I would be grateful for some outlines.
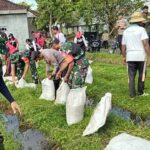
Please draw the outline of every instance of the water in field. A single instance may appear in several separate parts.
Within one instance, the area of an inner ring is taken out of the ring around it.
[[[24,132],[20,132],[19,129],[19,121],[17,116],[15,115],[7,115],[1,114],[0,117],[0,121],[6,122],[5,123],[5,127],[7,132],[12,133],[14,137],[14,140],[18,141],[20,144],[23,150],[59,150],[60,148],[60,146],[51,140],[47,138],[39,131],[35,129],[28,129]]]

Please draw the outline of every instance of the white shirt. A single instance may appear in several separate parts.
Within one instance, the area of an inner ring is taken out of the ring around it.
[[[56,38],[60,41],[60,44],[62,44],[66,42],[66,39],[63,33],[60,32],[56,34],[55,37]]]
[[[127,63],[129,61],[145,61],[146,59],[146,54],[144,48],[144,46],[142,40],[148,39],[148,36],[146,30],[142,27],[135,24],[130,26],[124,31],[123,35],[122,44],[122,45],[126,45],[126,59]]]

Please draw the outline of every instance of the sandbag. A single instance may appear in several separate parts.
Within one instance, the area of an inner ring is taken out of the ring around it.
[[[66,107],[66,116],[67,124],[70,125],[80,122],[82,120],[84,116],[84,107],[86,100],[86,87],[82,87],[84,88],[71,89],[67,98]]]
[[[102,97],[101,100],[96,107],[92,116],[88,125],[84,131],[83,134],[83,136],[89,135],[95,133],[97,130],[98,132],[98,129],[105,125],[107,117],[111,109],[111,102],[112,94],[110,93],[106,93],[105,96]]]
[[[67,100],[68,95],[70,90],[69,85],[63,81],[62,82],[60,86],[57,91],[55,104],[65,104]]]
[[[93,76],[92,71],[93,73],[91,66],[89,66],[88,69],[87,74],[85,79],[85,83],[92,84],[93,82]]]
[[[12,76],[5,76],[7,77],[3,77],[4,81],[12,81]],[[15,80],[17,80],[17,77],[15,75]]]
[[[42,93],[39,99],[43,99],[47,100],[52,101],[55,99],[55,89],[53,80],[49,80],[47,77],[46,79],[42,80]]]
[[[18,88],[28,88],[26,87],[31,88],[36,88],[36,84],[32,83],[27,83],[22,77],[20,80],[15,83],[15,86]]]
[[[111,139],[111,140],[105,149],[106,150],[150,150],[150,141],[148,141],[139,137],[133,136],[126,133],[121,133],[123,134],[120,134],[117,136]]]

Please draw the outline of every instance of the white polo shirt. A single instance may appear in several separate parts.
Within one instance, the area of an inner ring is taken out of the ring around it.
[[[142,27],[138,25],[134,24],[132,25],[131,25],[125,30],[123,34],[122,45],[126,45],[126,59],[127,63],[129,61],[145,61],[146,59],[146,54],[144,48],[144,46],[142,40],[148,39],[148,36],[146,30]]]

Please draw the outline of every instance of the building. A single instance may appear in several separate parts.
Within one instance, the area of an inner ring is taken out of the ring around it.
[[[5,31],[8,36],[9,33],[13,33],[16,38],[18,39],[19,43],[20,50],[24,49],[25,47],[25,40],[31,36],[31,34],[30,34],[32,30],[36,30],[36,29],[33,22],[36,16],[36,12],[35,11],[27,10],[27,8],[14,3],[7,0],[0,0],[0,29]]]

